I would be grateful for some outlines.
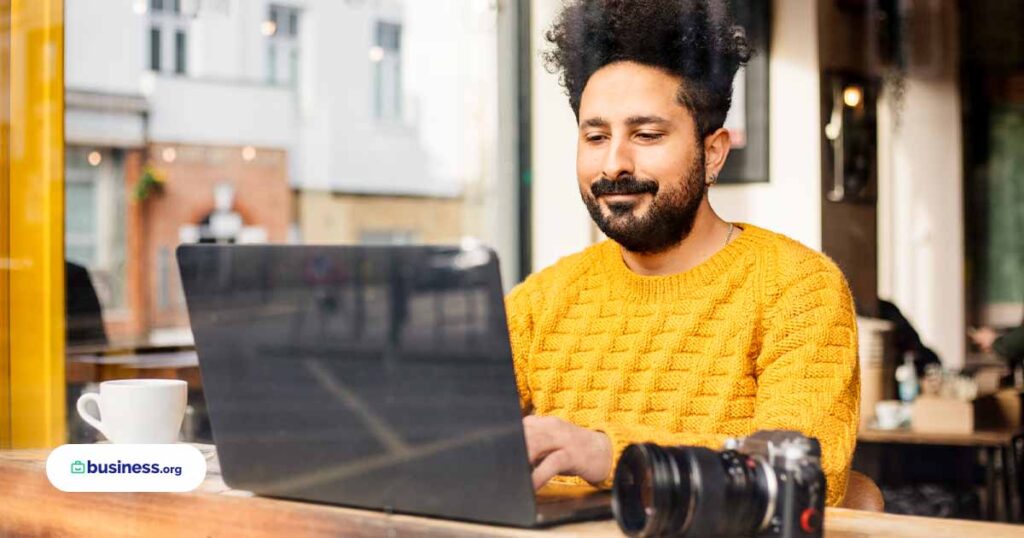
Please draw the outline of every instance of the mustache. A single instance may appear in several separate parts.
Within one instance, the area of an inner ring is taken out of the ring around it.
[[[650,180],[641,180],[632,175],[624,174],[614,181],[606,178],[602,178],[594,182],[590,188],[591,192],[595,198],[605,195],[640,194],[648,193],[653,195],[657,193],[659,189],[657,182]]]

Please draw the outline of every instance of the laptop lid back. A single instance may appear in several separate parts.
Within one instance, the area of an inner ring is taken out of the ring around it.
[[[511,525],[532,525],[535,511],[496,255],[487,248],[432,247],[277,246],[186,245],[177,252],[211,423],[225,481],[232,487],[267,495]]]

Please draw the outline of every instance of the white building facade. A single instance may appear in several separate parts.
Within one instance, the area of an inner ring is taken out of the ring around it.
[[[134,323],[152,326],[176,291],[146,289],[176,285],[171,243],[205,238],[216,185],[231,184],[236,191],[259,189],[260,181],[279,181],[267,170],[252,175],[224,159],[256,164],[283,159],[288,193],[234,196],[240,221],[251,232],[243,236],[274,241],[453,242],[474,235],[511,252],[515,185],[514,169],[498,165],[508,154],[499,155],[499,118],[498,4],[487,0],[70,0],[66,1],[66,135],[69,175],[67,239],[69,258],[89,267],[103,303],[114,311],[151,310],[148,321]],[[165,198],[133,205],[139,177],[152,168],[168,177]],[[260,215],[286,212],[291,227],[285,239]],[[159,205],[195,205],[195,210],[173,213]],[[280,196],[291,198],[281,210]],[[208,183],[196,188],[197,176]]]

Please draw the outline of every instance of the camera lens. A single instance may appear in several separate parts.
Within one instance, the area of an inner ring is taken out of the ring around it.
[[[651,444],[629,445],[623,453],[616,468],[613,485],[613,510],[622,531],[629,536],[660,536],[676,534],[686,526],[693,491],[689,482],[690,473],[681,474],[679,465],[667,449]]]
[[[627,446],[615,470],[613,493],[613,510],[620,528],[626,535],[639,537],[682,536],[704,537],[752,535],[764,527],[774,496],[774,474],[766,464],[747,455],[733,451],[718,452],[700,447],[661,447],[650,443]]]

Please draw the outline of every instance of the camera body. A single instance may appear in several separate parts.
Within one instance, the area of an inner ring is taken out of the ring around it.
[[[803,537],[821,537],[823,533],[824,510],[826,491],[826,480],[820,464],[821,452],[818,441],[795,432],[780,430],[767,430],[757,432],[747,437],[727,440],[724,447],[766,463],[775,475],[777,488],[775,503],[770,503],[765,519],[766,525],[756,536],[792,538]]]
[[[664,447],[653,444],[636,444],[628,446],[616,466],[613,489],[613,510],[620,529],[627,535],[637,537],[655,537],[670,536],[711,538],[768,537],[797,538],[822,536],[826,490],[826,480],[821,468],[821,449],[817,440],[792,431],[766,430],[741,438],[728,439],[721,451],[695,446]]]

